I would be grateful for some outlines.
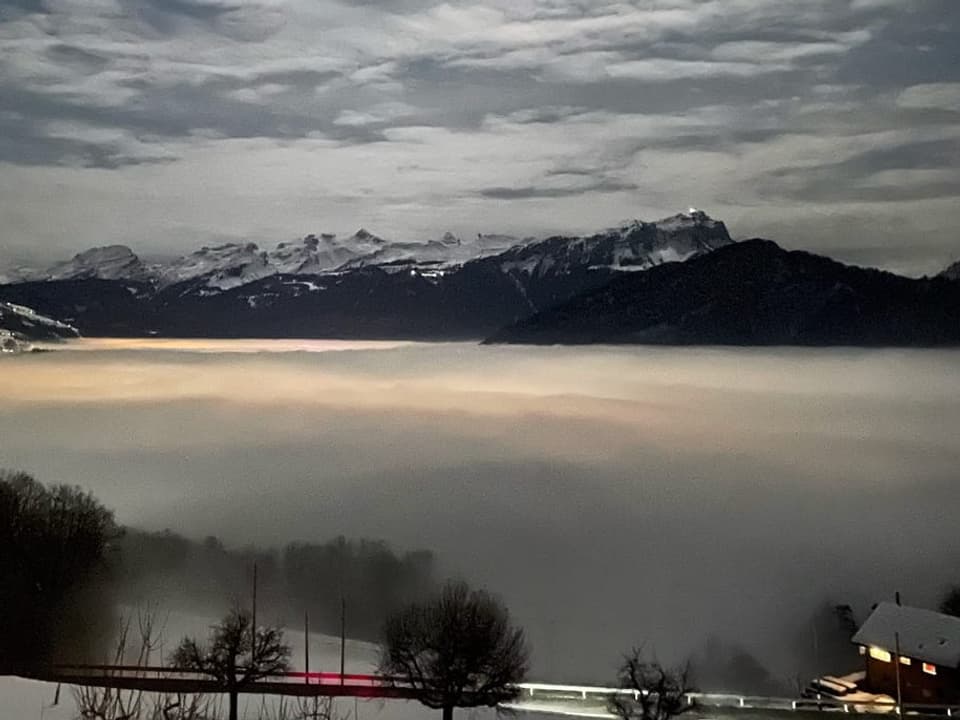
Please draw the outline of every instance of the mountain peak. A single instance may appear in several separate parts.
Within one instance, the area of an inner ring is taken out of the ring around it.
[[[379,244],[385,244],[384,240],[362,227],[353,234],[352,239],[357,242],[365,242]]]
[[[70,260],[53,266],[46,273],[47,278],[53,280],[97,279],[106,280],[120,279],[145,280],[150,279],[151,273],[136,254],[128,246],[117,244],[92,248],[77,254]]]
[[[164,269],[161,276],[161,285],[172,285],[189,280],[204,277],[208,278],[206,285],[223,290],[238,286],[274,274],[265,254],[255,242],[225,244],[213,246],[204,246],[202,249],[178,259]]]
[[[704,211],[690,206],[687,211],[677,213],[671,216],[655,221],[654,224],[661,226],[668,224],[679,224],[684,223],[689,224],[710,226],[710,227],[721,224]]]

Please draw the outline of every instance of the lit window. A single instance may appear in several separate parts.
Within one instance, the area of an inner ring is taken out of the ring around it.
[[[911,658],[904,656],[900,656],[900,663],[908,666],[912,664]]]
[[[859,646],[859,654],[861,655],[865,655],[867,650],[865,646]]]
[[[936,666],[932,664],[928,663],[922,663],[922,669],[924,673],[932,675],[936,675],[937,673]]]
[[[892,658],[891,654],[887,651],[881,648],[875,647],[870,647],[869,654],[871,658],[884,662],[891,662]]]

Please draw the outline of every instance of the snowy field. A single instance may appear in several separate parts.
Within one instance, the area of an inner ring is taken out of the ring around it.
[[[0,677],[0,720],[73,720],[78,717],[76,704],[71,690],[66,687],[61,689],[58,703],[54,704],[57,692],[57,685],[9,677]],[[335,701],[338,715],[343,720],[409,720],[440,715],[416,703],[403,701],[359,700],[344,698]],[[171,648],[186,634],[205,637],[209,627],[217,619],[174,612],[160,612],[157,617],[164,627],[159,653],[164,654],[164,648]],[[312,671],[339,672],[340,639],[318,634],[310,634],[310,663]],[[378,648],[372,644],[347,640],[344,665],[347,673],[368,673],[374,671]],[[304,639],[302,631],[287,631],[285,638],[291,648],[292,670],[302,670],[304,666]],[[262,696],[241,696],[241,718],[257,719],[261,709]],[[489,720],[496,715],[491,711],[464,711],[459,716],[465,720]],[[226,716],[225,703],[222,715]]]

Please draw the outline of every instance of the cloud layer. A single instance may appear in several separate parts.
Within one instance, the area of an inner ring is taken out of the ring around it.
[[[825,596],[853,604],[860,613],[901,589],[909,603],[927,607],[957,575],[956,525],[960,364],[957,352],[667,349],[653,348],[535,348],[417,345],[348,352],[232,354],[223,350],[252,348],[249,341],[167,343],[85,341],[85,345],[113,352],[52,352],[6,366],[0,376],[0,467],[21,467],[47,482],[80,483],[116,510],[119,521],[158,530],[168,527],[199,538],[214,533],[233,545],[327,539],[338,534],[385,538],[402,548],[430,547],[448,568],[504,594],[533,637],[537,678],[609,683],[619,654],[631,643],[646,640],[667,658],[696,647],[710,632],[748,644],[781,679],[795,677],[789,630]],[[210,354],[168,352],[176,346]]]
[[[773,0],[456,0],[440,3],[424,0],[0,0],[0,210],[6,222],[0,246],[9,255],[49,255],[104,242],[125,242],[144,252],[178,252],[213,239],[234,238],[271,242],[318,230],[347,231],[360,223],[399,239],[425,239],[443,233],[585,231],[628,217],[657,217],[692,204],[726,218],[738,235],[766,234],[790,244],[911,271],[932,270],[960,252],[955,228],[960,217],[960,64],[957,60],[959,6],[951,0],[799,0],[787,4]]]

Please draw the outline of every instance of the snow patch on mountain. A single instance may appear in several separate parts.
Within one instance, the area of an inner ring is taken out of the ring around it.
[[[36,279],[40,279],[41,272],[33,268],[27,267],[10,266],[0,270],[0,285],[21,283]]]
[[[52,341],[79,337],[79,332],[72,326],[40,314],[28,307],[12,303],[0,302],[0,352],[7,353],[28,352],[31,348],[31,341]]]
[[[64,280],[87,279],[147,281],[154,277],[154,270],[143,263],[140,259],[129,247],[122,245],[111,245],[91,249],[75,255],[71,260],[57,264],[42,273],[42,279],[53,280]]]
[[[724,224],[711,218],[702,211],[692,209],[687,213],[682,213],[653,222],[633,220],[589,236],[573,237],[554,237],[515,248],[504,254],[501,266],[504,271],[540,277],[568,272],[578,267],[605,268],[620,271],[640,271],[669,262],[680,262],[729,244],[733,242]]]
[[[277,271],[270,262],[268,254],[260,249],[255,243],[227,243],[222,245],[207,247],[176,260],[161,270],[159,280],[161,288],[192,280],[203,279],[206,286],[218,290],[228,290],[276,274]]]
[[[337,240],[336,235],[328,234],[315,235],[311,234],[296,242],[282,242],[268,257],[270,263],[277,272],[283,274],[301,275],[320,274],[335,270],[359,255],[357,251]]]
[[[427,276],[452,270],[468,262],[499,254],[519,243],[518,239],[512,236],[502,235],[478,235],[475,240],[463,240],[448,230],[439,240],[430,240],[426,242],[392,242],[386,243],[374,252],[351,260],[343,266],[343,270],[353,269],[361,267],[378,266],[388,269],[416,270]]]

